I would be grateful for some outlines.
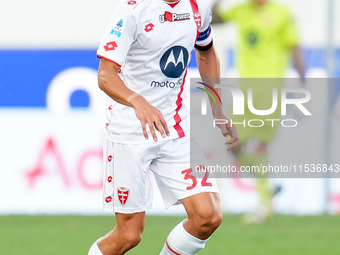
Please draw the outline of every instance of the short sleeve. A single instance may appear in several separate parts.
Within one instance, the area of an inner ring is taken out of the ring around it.
[[[213,39],[213,30],[211,26],[210,25],[212,18],[212,14],[209,2],[208,0],[203,0],[199,2],[199,6],[202,17],[202,25],[199,32],[200,32],[196,42],[196,45],[201,46],[205,46],[211,43]]]
[[[122,4],[117,6],[115,10],[110,19],[109,24],[102,39],[99,47],[97,51],[97,56],[100,58],[105,58],[121,66],[122,66],[125,61],[127,55],[129,51],[131,44],[136,40],[138,31],[138,19],[131,6],[124,4]]]
[[[282,31],[281,29],[282,33],[281,36],[283,40],[282,41],[284,44],[284,46],[290,48],[295,46],[298,45],[298,34],[296,26],[292,15],[288,12],[287,12],[285,16]]]

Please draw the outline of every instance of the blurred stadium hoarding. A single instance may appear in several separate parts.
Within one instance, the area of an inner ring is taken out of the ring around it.
[[[53,5],[55,9],[53,13],[59,13],[58,17],[45,15],[42,8],[48,8],[43,0],[33,0],[24,8],[18,8],[15,2],[6,3],[9,8],[18,9],[18,20],[5,13],[0,17],[2,24],[7,24],[0,39],[0,118],[1,122],[0,143],[0,214],[19,213],[101,213],[101,177],[102,134],[105,122],[105,96],[96,86],[96,70],[99,62],[95,51],[116,1],[102,1],[95,3],[91,1],[76,1],[71,4],[66,1],[56,1]],[[315,214],[324,212],[325,183],[323,179],[274,179],[272,183],[279,183],[282,187],[282,191],[274,200],[275,211],[282,213]],[[250,210],[256,206],[257,197],[253,179],[219,179],[225,212],[242,212]],[[317,36],[319,40],[313,40],[311,33],[316,33],[319,27],[309,28],[304,22],[309,19],[295,2],[295,14],[299,16],[300,24],[304,30],[302,40],[306,53],[310,76],[327,76],[326,65],[325,36]],[[215,34],[218,42],[216,43],[226,75],[235,73],[233,57],[235,36],[231,30],[230,43],[222,44],[226,37],[223,29],[217,28]],[[335,179],[330,182],[329,200],[332,212],[340,212],[340,181]],[[177,213],[184,212],[180,206],[165,212],[159,193],[155,187],[154,208],[151,212],[156,214]],[[336,51],[335,75],[340,74],[340,51]],[[194,60],[190,65],[191,77],[197,77],[196,65]],[[23,20],[26,20],[25,27],[30,29],[22,29]],[[340,103],[335,109],[339,111]],[[31,11],[23,13],[23,9]],[[71,9],[78,9],[76,13]],[[319,6],[320,1],[315,0]]]

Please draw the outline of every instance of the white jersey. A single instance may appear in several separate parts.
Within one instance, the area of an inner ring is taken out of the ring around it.
[[[144,97],[149,103],[161,111],[170,130],[170,137],[161,138],[159,132],[156,131],[159,140],[173,139],[185,136],[188,132],[187,112],[183,100],[186,71],[191,58],[191,52],[196,44],[200,46],[206,46],[212,42],[212,31],[210,26],[211,12],[208,0],[197,0],[198,8],[200,15],[194,14],[190,0],[181,0],[177,3],[171,5],[163,0],[132,0],[124,1],[117,6],[112,16],[108,27],[97,52],[98,57],[105,58],[121,66],[119,74],[128,88]],[[107,109],[107,138],[113,142],[132,144],[147,142],[153,142],[153,139],[146,140],[143,134],[141,124],[135,114],[135,110],[131,107],[118,103],[111,99]],[[198,38],[198,26],[200,34]]]

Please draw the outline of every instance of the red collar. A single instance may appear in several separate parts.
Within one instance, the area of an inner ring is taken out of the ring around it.
[[[181,1],[179,0],[178,1],[173,3],[167,2],[168,5],[173,8]]]

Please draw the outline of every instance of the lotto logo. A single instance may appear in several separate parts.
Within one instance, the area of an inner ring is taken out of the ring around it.
[[[113,198],[111,196],[107,196],[109,197],[106,197],[105,201],[107,202],[105,203],[110,203],[111,202]]]
[[[110,42],[108,42],[104,47],[105,50],[108,51],[115,50],[115,47],[118,47],[117,43],[114,41]]]
[[[144,30],[147,32],[149,32],[153,30],[154,26],[152,23],[150,23],[146,25]]]
[[[108,182],[111,183],[113,179],[112,175],[111,177],[110,175],[107,179]]]
[[[108,158],[108,161],[111,162],[113,158],[111,154]]]
[[[136,3],[137,2],[132,0],[128,2],[128,5],[135,5]]]

